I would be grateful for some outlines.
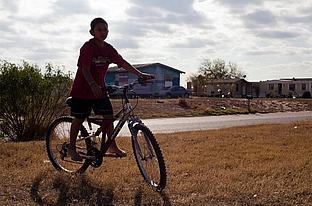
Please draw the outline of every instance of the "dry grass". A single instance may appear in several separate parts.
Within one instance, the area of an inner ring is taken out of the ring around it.
[[[128,138],[120,138],[120,143],[128,152],[128,157],[121,159],[106,159],[104,165],[97,169],[89,168],[83,176],[72,176],[56,172],[47,160],[44,143],[40,141],[16,143],[0,143],[1,178],[0,185],[0,205],[260,205],[312,205],[312,122],[308,121],[290,124],[250,126],[218,130],[156,135],[164,152],[168,173],[168,186],[162,194],[152,191],[143,181],[136,166],[133,155],[131,152]]]

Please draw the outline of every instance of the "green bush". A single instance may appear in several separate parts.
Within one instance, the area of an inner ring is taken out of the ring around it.
[[[22,65],[18,65],[1,60],[0,65],[0,137],[8,137],[15,140],[29,140],[43,136],[51,120],[64,112],[66,108],[64,102],[68,94],[72,82],[69,75],[62,73],[60,69],[56,69],[50,64],[46,65],[46,71],[43,75],[38,66],[23,62]]]

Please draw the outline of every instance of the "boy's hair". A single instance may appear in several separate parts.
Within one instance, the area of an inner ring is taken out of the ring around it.
[[[102,18],[98,17],[98,18],[93,19],[90,24],[91,30],[92,31],[93,31],[97,24],[102,23],[106,24],[107,25],[108,25],[106,21]]]

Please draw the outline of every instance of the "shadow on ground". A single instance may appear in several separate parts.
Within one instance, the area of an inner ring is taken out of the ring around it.
[[[166,193],[153,192],[148,194],[140,188],[133,192],[133,197],[126,197],[119,198],[114,195],[114,187],[111,185],[100,185],[93,181],[85,175],[81,175],[77,176],[59,173],[52,173],[44,172],[36,176],[36,177],[33,181],[30,193],[32,200],[39,205],[88,205],[94,205],[98,206],[103,205],[115,205],[117,202],[119,204],[140,206],[141,205],[160,205],[169,206],[171,205],[170,200]]]

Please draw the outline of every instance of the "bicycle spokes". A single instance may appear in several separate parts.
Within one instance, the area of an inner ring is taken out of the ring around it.
[[[48,130],[46,142],[47,150],[49,158],[53,166],[57,169],[62,170],[68,172],[81,172],[85,170],[88,166],[86,161],[81,162],[73,161],[68,154],[68,147],[70,140],[70,131],[72,119],[71,117],[62,117],[55,120],[50,126]],[[78,152],[86,153],[87,149],[87,139],[82,141],[77,141],[76,147]],[[86,132],[81,129],[79,134],[85,134]]]
[[[142,175],[148,184],[155,188],[160,190],[164,187],[165,183],[165,170],[162,159],[160,164],[159,159],[163,157],[157,156],[157,152],[161,153],[160,152],[159,147],[155,145],[155,141],[153,145],[152,139],[156,141],[150,132],[146,127],[141,128],[143,129],[138,130],[135,136],[133,136],[133,145],[135,152],[135,156]]]

